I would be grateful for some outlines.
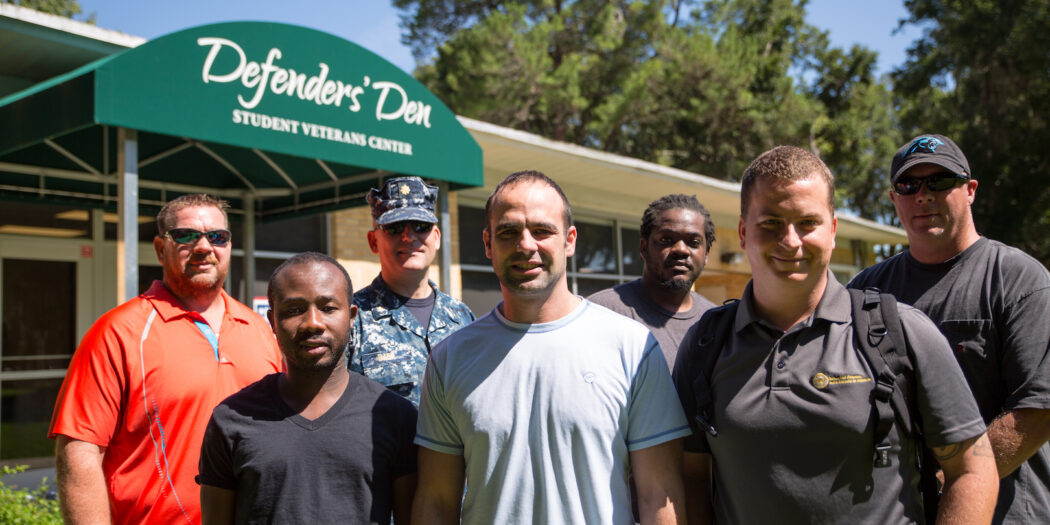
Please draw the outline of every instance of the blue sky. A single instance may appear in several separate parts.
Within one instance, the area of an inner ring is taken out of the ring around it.
[[[98,26],[150,39],[188,27],[217,22],[241,20],[268,20],[300,25],[328,32],[352,41],[374,52],[408,72],[414,68],[414,61],[408,49],[401,44],[398,13],[386,0],[302,0],[293,3],[286,0],[186,0],[169,1],[149,0],[79,0],[85,13],[95,12]],[[810,23],[829,31],[833,44],[847,48],[857,42],[879,52],[878,72],[885,73],[904,62],[908,45],[922,33],[913,26],[893,35],[899,19],[907,16],[902,0],[811,0],[807,10]]]

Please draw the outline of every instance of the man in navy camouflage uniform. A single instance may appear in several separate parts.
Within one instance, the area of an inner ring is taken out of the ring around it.
[[[474,315],[465,304],[439,291],[435,283],[427,278],[428,270],[440,246],[441,236],[433,210],[438,190],[416,177],[390,178],[381,189],[372,189],[367,196],[374,222],[374,229],[367,234],[370,250],[380,257],[381,272],[370,285],[354,294],[354,302],[360,313],[354,320],[354,341],[357,349],[349,361],[349,368],[382,384],[418,405],[420,396],[420,386],[431,348],[450,334],[474,320]]]

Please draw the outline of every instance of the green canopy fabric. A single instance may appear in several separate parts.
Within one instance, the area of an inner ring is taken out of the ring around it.
[[[447,107],[410,75],[356,44],[316,30],[270,22],[232,22],[189,28],[97,61],[0,100],[0,197],[79,201],[109,208],[116,207],[117,127],[137,131],[140,207],[153,208],[177,193],[206,191],[223,196],[239,209],[247,195],[257,217],[267,219],[323,212],[363,203],[362,195],[382,179],[399,173],[448,182],[452,189],[483,185],[482,150]]]

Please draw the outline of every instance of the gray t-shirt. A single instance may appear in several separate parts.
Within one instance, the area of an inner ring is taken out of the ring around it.
[[[673,368],[675,359],[681,347],[695,341],[695,337],[691,333],[702,314],[716,305],[699,294],[689,291],[693,306],[686,312],[673,312],[663,308],[651,300],[643,291],[641,278],[633,281],[594,293],[587,299],[617,313],[637,321],[647,326],[656,338],[661,348],[669,367]]]
[[[206,430],[201,450],[198,483],[236,491],[235,523],[365,523],[390,525],[394,480],[416,471],[416,448],[413,442],[417,412],[410,402],[359,374],[350,373],[349,383],[339,400],[322,416],[310,421],[297,414],[282,401],[277,388],[278,374],[269,375],[228,398],[216,408]]]
[[[463,524],[518,523],[578,523],[633,524],[627,489],[628,454],[690,434],[657,342],[645,327],[585,300],[568,315],[554,322],[530,325],[511,322],[501,315],[498,308],[448,337],[435,347],[424,379],[416,444],[436,451],[465,456],[467,490],[463,504]]]
[[[829,283],[813,315],[785,332],[756,316],[749,283],[732,325],[732,336],[721,352],[712,374],[713,417],[717,438],[702,432],[689,444],[692,452],[709,452],[713,460],[714,509],[718,523],[922,523],[923,515],[914,440],[901,438],[899,425],[894,425],[889,437],[892,444],[889,467],[873,468],[875,420],[872,416],[873,375],[863,351],[854,347],[849,292],[829,274]],[[929,320],[916,309],[901,304],[900,315],[912,353],[917,409],[928,445],[943,446],[976,437],[986,429],[945,340]],[[696,369],[697,351],[690,349],[682,352],[675,370],[675,382],[684,405],[696,398],[687,371]],[[812,380],[819,373],[825,381]]]
[[[1023,252],[998,242],[983,237],[956,257],[939,264],[924,264],[917,261],[907,251],[865,270],[849,284],[856,288],[874,286],[921,310],[935,322],[948,339],[986,422],[990,422],[1004,411],[1020,408],[1050,409],[1050,273],[1037,261]],[[1050,444],[1044,444],[1036,454],[1011,475],[1001,480],[994,523],[1050,523]]]

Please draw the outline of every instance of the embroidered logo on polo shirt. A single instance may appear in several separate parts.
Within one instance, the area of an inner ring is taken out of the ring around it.
[[[839,376],[829,376],[819,371],[812,377],[811,382],[814,387],[822,390],[834,385],[871,382],[872,378],[860,375],[850,374]]]

